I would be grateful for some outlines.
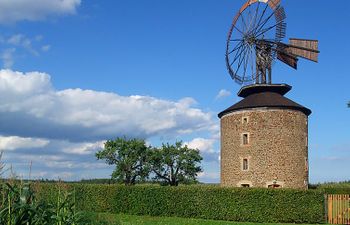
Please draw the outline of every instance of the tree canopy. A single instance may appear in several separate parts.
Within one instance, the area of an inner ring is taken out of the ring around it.
[[[164,144],[159,148],[148,146],[147,147],[144,140],[135,139],[117,138],[117,139],[107,141],[104,146],[104,149],[96,153],[97,160],[105,160],[107,164],[116,166],[112,174],[112,178],[127,185],[133,185],[139,181],[144,181],[151,176],[155,180],[167,185],[176,186],[180,183],[186,183],[195,182],[198,174],[202,170],[200,163],[202,159],[198,149],[192,149],[185,145],[180,140],[174,144]]]
[[[203,170],[199,165],[202,159],[199,153],[199,150],[195,149],[188,148],[188,145],[183,146],[182,142],[178,140],[174,145],[166,144],[162,144],[162,148],[154,148],[152,151],[151,157],[149,161],[151,170],[155,175],[155,179],[161,180],[167,184],[172,186],[176,186],[180,183],[183,183],[196,181],[197,174]]]
[[[143,180],[148,177],[149,171],[148,164],[146,163],[148,156],[149,151],[146,145],[144,140],[134,139],[118,138],[116,139],[107,141],[104,146],[103,150],[97,152],[96,155],[97,159],[101,160],[105,160],[107,164],[112,165],[116,165],[116,167],[112,174],[112,178],[124,183],[126,185],[133,185],[138,181]]]

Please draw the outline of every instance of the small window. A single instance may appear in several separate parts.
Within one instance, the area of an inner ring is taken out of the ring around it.
[[[248,184],[241,184],[241,187],[248,188],[251,186]]]
[[[248,159],[243,159],[243,170],[245,171],[249,169],[248,166]]]
[[[248,145],[249,143],[249,137],[247,133],[245,133],[244,135],[243,133],[242,140],[242,144],[244,145]]]
[[[248,117],[243,117],[242,119],[242,123],[245,124],[249,123],[248,122]]]
[[[267,186],[269,187],[267,188],[276,189],[281,188],[281,185],[277,184],[272,184]]]

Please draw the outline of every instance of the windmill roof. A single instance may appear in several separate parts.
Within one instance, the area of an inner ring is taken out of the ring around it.
[[[297,110],[302,112],[308,116],[311,114],[311,110],[283,96],[285,94],[291,89],[291,86],[282,84],[283,85],[252,85],[244,87],[240,90],[238,94],[240,97],[244,97],[244,99],[235,104],[223,111],[218,114],[219,118],[229,113],[242,110],[258,108],[264,107],[280,109],[288,109]]]

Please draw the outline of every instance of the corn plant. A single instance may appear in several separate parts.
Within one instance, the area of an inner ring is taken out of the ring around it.
[[[0,224],[8,225],[19,224],[32,224],[33,219],[36,215],[35,206],[32,201],[33,197],[32,193],[30,191],[29,187],[27,186],[20,187],[18,184],[12,185],[8,183],[4,183],[2,186],[2,191],[3,195],[2,202],[2,207],[0,213]]]
[[[79,225],[80,218],[80,214],[76,212],[75,205],[75,192],[68,192],[68,189],[63,189],[63,184],[57,183],[58,187],[57,204],[52,204],[36,200],[31,182],[24,183],[16,177],[11,168],[11,179],[5,180],[0,180],[0,224],[3,225]],[[0,163],[0,175],[4,167],[2,163]],[[1,160],[2,152],[0,154],[0,162]]]
[[[68,224],[73,225],[78,225],[79,223],[80,217],[80,213],[76,213],[75,200],[75,190],[72,191],[74,192],[69,192],[67,188],[60,181],[58,184],[58,192],[56,206],[55,211],[55,215],[52,216],[55,220],[57,225],[64,225]]]
[[[31,187],[29,183],[23,184],[20,182],[16,182],[12,185],[7,182],[1,185],[0,193],[2,193],[0,211],[0,224],[5,225],[76,225],[80,225],[80,213],[77,213],[75,207],[75,199],[74,192],[68,192],[67,190],[63,190],[59,187],[56,205],[36,201]]]

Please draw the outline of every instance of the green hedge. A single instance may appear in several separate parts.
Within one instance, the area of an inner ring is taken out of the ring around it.
[[[149,185],[142,185],[129,187],[117,185],[100,185],[78,184],[70,184],[69,189],[75,189],[76,197],[76,204],[79,209],[85,211],[120,213],[137,215],[168,216],[223,220],[259,222],[302,223],[324,223],[324,196],[323,192],[311,190],[307,191],[290,190],[286,189],[281,190],[259,189],[225,188],[214,186],[204,186],[198,185],[190,186],[168,187]],[[38,197],[54,203],[58,191],[57,186],[50,184],[42,184],[38,190]]]
[[[324,188],[320,188],[323,189],[324,193],[329,194],[350,194],[350,188],[348,187],[343,187],[345,188],[339,187],[328,187]]]

